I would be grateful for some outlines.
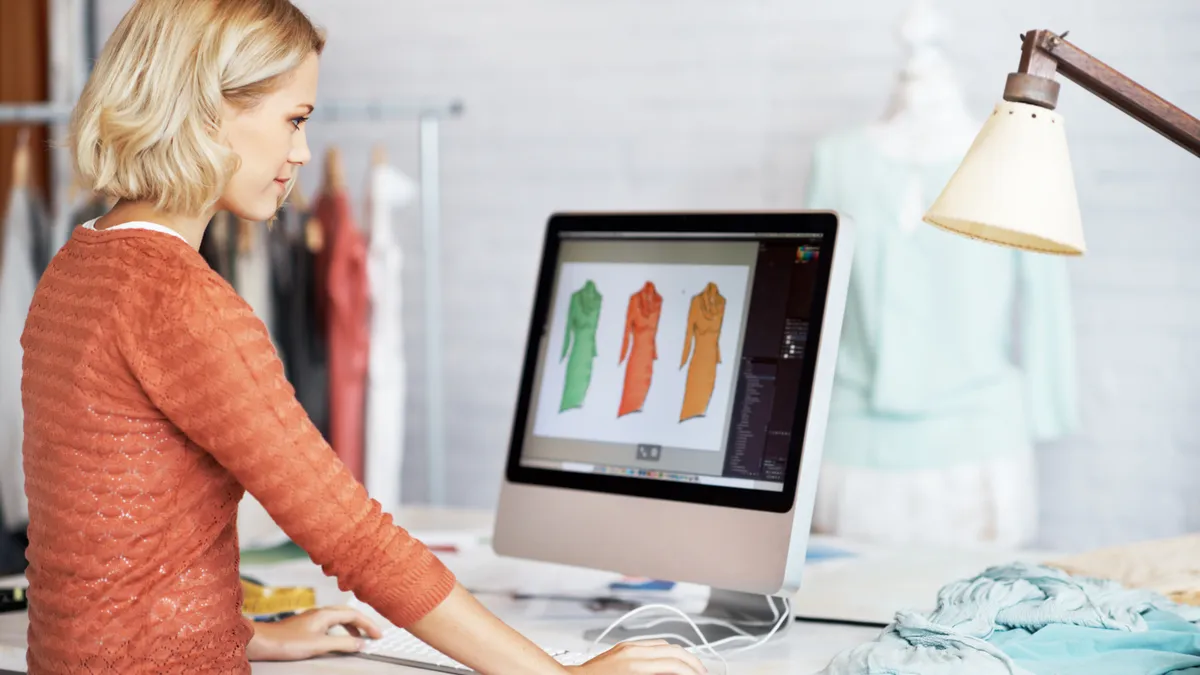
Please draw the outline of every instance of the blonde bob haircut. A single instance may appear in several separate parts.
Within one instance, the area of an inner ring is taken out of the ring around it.
[[[217,139],[224,102],[241,109],[251,109],[311,54],[323,51],[325,37],[290,0],[138,0],[109,37],[75,108],[70,123],[70,143],[79,180],[85,187],[114,199],[145,200],[170,213],[200,215],[215,204],[238,165],[238,157]]]

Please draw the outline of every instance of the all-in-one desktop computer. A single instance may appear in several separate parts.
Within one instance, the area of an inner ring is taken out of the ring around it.
[[[753,638],[785,629],[790,622],[785,598],[799,588],[805,559],[853,250],[850,223],[831,212],[768,212],[760,213],[569,213],[552,216],[547,228],[493,541],[497,554],[605,570],[633,576],[711,586],[708,608],[693,621],[654,621],[652,626],[617,627],[606,635],[615,641],[647,634],[687,636],[694,643]]]
[[[799,588],[806,551],[852,255],[850,224],[830,212],[555,214],[548,225],[493,544],[498,554],[608,570],[629,575],[712,586],[709,614],[745,618],[747,626],[760,626],[779,610],[767,596],[786,596]]]

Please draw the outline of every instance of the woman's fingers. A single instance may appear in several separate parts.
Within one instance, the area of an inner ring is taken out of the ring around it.
[[[354,653],[360,651],[363,645],[361,638],[349,636],[327,635],[322,635],[313,638],[310,648],[311,652],[310,657],[330,653]]]
[[[683,648],[661,640],[623,643],[613,650],[617,659],[633,661],[631,665],[635,672],[651,675],[703,675],[708,672],[700,659]]]
[[[382,632],[374,622],[357,610],[347,607],[329,607],[317,611],[313,619],[318,621],[321,628],[326,632],[336,626],[344,626],[351,635],[357,637],[365,635],[373,639],[378,639],[382,636]]]

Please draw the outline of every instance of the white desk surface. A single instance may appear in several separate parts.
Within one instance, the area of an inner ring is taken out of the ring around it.
[[[1019,554],[1004,549],[885,549],[822,541],[858,551],[857,557],[817,562],[808,567],[803,589],[793,602],[797,616],[886,623],[900,609],[932,610],[938,588],[951,581],[980,573],[987,566],[1019,559],[1045,559],[1044,555],[1028,552]],[[396,520],[429,544],[448,543],[459,545],[460,552],[442,557],[468,589],[581,594],[607,594],[606,584],[617,575],[576,568],[497,557],[487,545],[478,543],[490,533],[491,515],[485,512],[404,508]],[[730,656],[730,669],[739,674],[812,674],[823,668],[836,653],[875,638],[880,628],[830,623],[792,622],[784,635],[753,651]],[[507,622],[537,642],[550,646],[584,651],[591,645],[581,637],[584,630],[609,625],[619,614],[591,614],[579,604],[541,601],[515,601],[496,595],[480,595],[481,599]],[[339,657],[287,663],[253,663],[255,675],[414,674],[431,672],[352,657]],[[245,565],[242,571],[273,585],[304,585],[316,588],[318,604],[346,604],[353,599],[309,561],[296,561],[264,566]],[[27,618],[25,613],[0,614],[0,668],[24,672],[24,653]],[[698,611],[703,608],[704,592],[699,586],[679,585],[668,598],[686,611]],[[21,585],[23,579],[0,579],[0,585]]]

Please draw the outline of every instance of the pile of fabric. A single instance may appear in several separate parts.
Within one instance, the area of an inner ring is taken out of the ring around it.
[[[1125,675],[1200,674],[1200,607],[1178,604],[1154,590],[1129,588],[1116,581],[1071,575],[1055,567],[1022,563],[991,568],[977,577],[951,584],[940,590],[937,609],[930,613],[901,612],[876,640],[841,653],[829,665],[821,675]]]

